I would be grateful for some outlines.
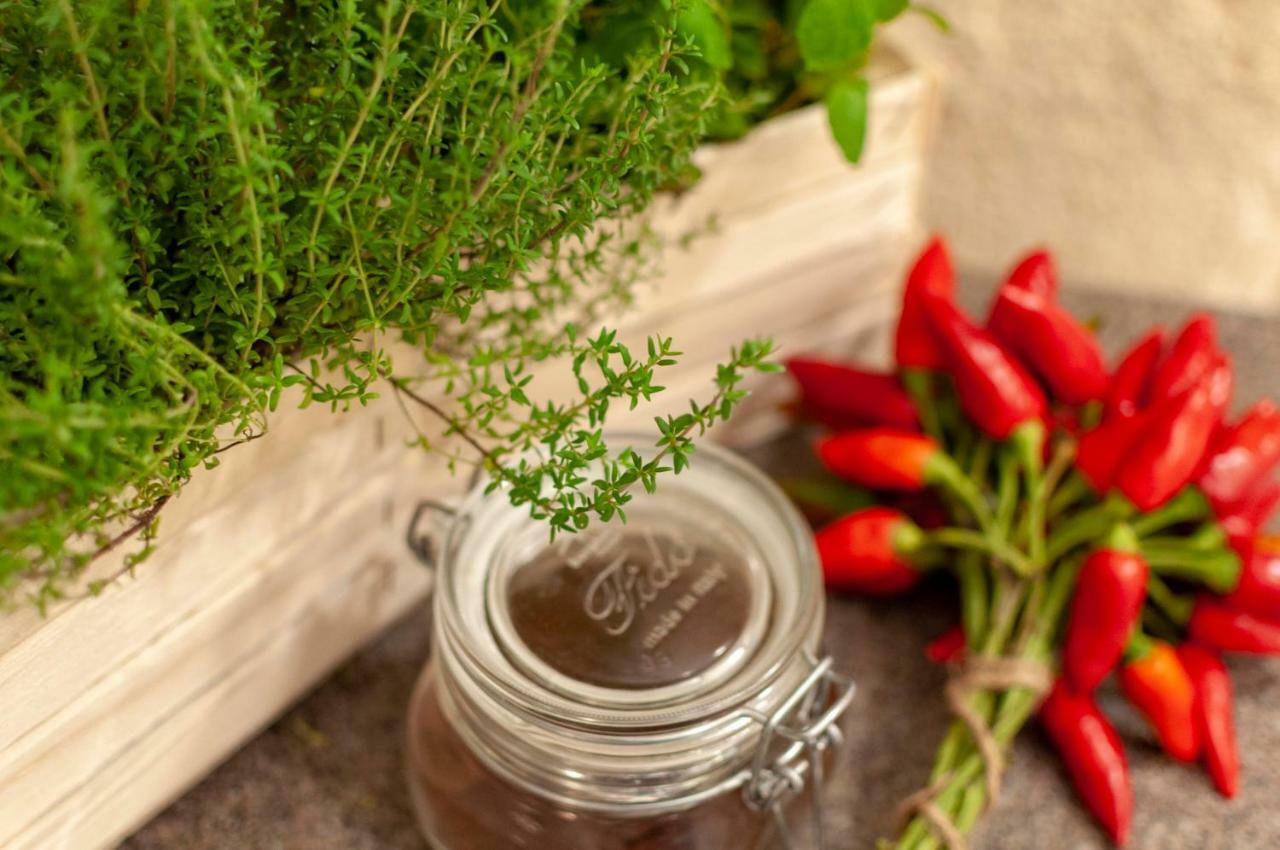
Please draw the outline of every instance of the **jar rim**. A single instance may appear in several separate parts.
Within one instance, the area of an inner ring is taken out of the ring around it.
[[[784,703],[812,670],[822,630],[824,600],[816,550],[808,525],[775,484],[751,464],[725,448],[701,444],[690,466],[651,495],[637,494],[636,500],[673,498],[671,491],[711,492],[723,502],[721,509],[743,519],[735,524],[761,554],[764,576],[772,589],[769,622],[753,656],[725,677],[708,677],[705,690],[676,694],[655,688],[659,699],[606,704],[538,682],[505,654],[478,597],[489,597],[485,583],[494,563],[476,562],[491,557],[498,540],[534,523],[523,509],[511,507],[505,491],[481,480],[465,497],[441,547],[435,595],[435,649],[460,731],[490,766],[534,791],[587,806],[681,806],[746,782],[763,719]],[[656,454],[657,434],[630,433],[610,434],[611,445],[630,444],[645,461]]]
[[[477,512],[485,506],[506,517],[508,532],[514,516],[521,515],[515,524],[534,523],[522,509],[511,507],[504,487],[493,488],[487,480],[478,481],[463,500],[445,538],[435,592],[436,621],[453,639],[453,647],[495,695],[534,716],[544,716],[566,724],[579,724],[584,728],[653,727],[691,723],[742,707],[780,672],[821,622],[822,592],[817,554],[808,525],[778,487],[758,469],[728,449],[706,443],[699,446],[689,469],[665,484],[680,486],[714,474],[713,486],[732,478],[744,486],[742,494],[756,500],[777,522],[738,526],[756,537],[755,543],[769,533],[778,535],[792,559],[790,563],[771,562],[763,564],[771,581],[795,582],[793,594],[773,594],[772,633],[745,670],[707,692],[674,704],[633,702],[616,708],[581,703],[530,680],[527,675],[492,655],[477,655],[475,627],[488,622],[475,619],[468,623],[460,617],[460,601],[456,594],[459,565],[457,560],[469,535],[493,533],[477,527]],[[612,445],[628,443],[647,461],[655,452],[656,434],[621,432],[608,435]],[[636,497],[663,499],[663,487],[655,494]],[[775,633],[780,625],[786,632]]]

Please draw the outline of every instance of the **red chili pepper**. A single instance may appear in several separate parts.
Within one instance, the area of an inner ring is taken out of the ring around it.
[[[1212,316],[1200,312],[1189,320],[1173,343],[1151,379],[1149,398],[1151,402],[1176,396],[1196,385],[1204,374],[1213,366],[1217,354],[1216,325]]]
[[[1137,342],[1123,358],[1113,374],[1104,409],[1104,421],[1136,415],[1144,406],[1147,388],[1164,345],[1165,329],[1157,327]]]
[[[1103,397],[1108,387],[1108,375],[1101,350],[1094,336],[1065,309],[1032,291],[1007,284],[999,292],[988,321],[988,328],[995,337],[1028,363],[1045,382],[1055,397],[1069,404],[1078,405]]]
[[[959,480],[965,475],[932,438],[920,434],[887,428],[871,428],[832,436],[819,441],[817,450],[820,459],[830,471],[854,483],[879,490],[918,491],[929,485]]]
[[[1228,672],[1217,654],[1194,644],[1183,644],[1176,650],[1195,690],[1194,711],[1198,735],[1202,744],[1205,764],[1217,790],[1226,798],[1234,797],[1238,789],[1240,762],[1236,742],[1233,708],[1233,690]]]
[[[954,272],[946,245],[942,238],[935,236],[923,250],[909,274],[904,291],[901,311],[895,337],[895,359],[900,369],[941,369],[944,364],[943,352],[936,341],[926,316],[925,303],[931,298],[950,299],[954,289]]]
[[[1219,430],[1211,445],[1203,467],[1196,482],[1214,506],[1228,506],[1242,501],[1254,486],[1271,474],[1280,462],[1280,412],[1271,400],[1263,400],[1254,405],[1233,425]]]
[[[1190,481],[1198,467],[1231,396],[1233,377],[1230,365],[1225,356],[1217,354],[1214,363],[1191,389],[1158,403],[1152,410],[1150,419],[1133,441],[1114,481],[1127,498],[1142,511],[1150,511],[1164,503]]]
[[[852,513],[824,527],[816,533],[815,538],[827,586],[833,589],[887,595],[903,592],[919,581],[921,574],[908,558],[923,545],[923,532],[902,513],[888,508],[872,507]]]
[[[1105,493],[1113,486],[1115,479],[1135,442],[1154,416],[1153,410],[1143,410],[1132,416],[1116,417],[1102,423],[1084,434],[1079,440],[1075,464],[1084,479],[1099,493]]]
[[[1087,693],[1096,688],[1120,659],[1142,609],[1149,573],[1147,564],[1138,552],[1138,538],[1128,526],[1118,525],[1111,533],[1104,547],[1094,551],[1086,558],[1078,576],[1063,648],[1063,675],[1076,691]]]
[[[1228,506],[1220,506],[1215,510],[1220,524],[1234,545],[1250,540],[1265,526],[1280,504],[1280,483],[1269,482],[1254,488],[1241,502]]]
[[[925,651],[925,655],[928,660],[936,664],[943,664],[962,659],[966,649],[966,636],[962,626],[957,625],[949,629],[927,644]]]
[[[1243,566],[1237,586],[1224,600],[1230,606],[1267,619],[1280,621],[1280,548],[1275,547],[1275,538],[1261,538],[1250,545],[1242,546],[1241,558]]]
[[[1162,641],[1152,640],[1139,634],[1131,641],[1129,659],[1120,671],[1121,687],[1127,698],[1148,719],[1165,751],[1175,758],[1185,762],[1193,761],[1201,751],[1195,718],[1195,693],[1192,681],[1173,647]]]
[[[895,377],[863,370],[844,364],[814,358],[796,357],[786,361],[786,367],[800,388],[802,408],[807,414],[833,428],[859,427],[872,424],[885,425],[911,430],[918,428],[917,412],[909,397]]]
[[[1045,250],[1041,249],[1029,253],[1015,266],[1006,279],[1004,286],[1025,290],[1051,301],[1056,300],[1059,284],[1058,276],[1051,255]]]
[[[946,358],[947,369],[954,378],[957,394],[966,413],[983,432],[996,439],[1007,439],[1021,426],[1031,423],[1042,424],[1047,418],[1047,404],[1043,391],[1019,360],[986,331],[976,326],[950,301],[934,298],[927,302],[928,315]]]
[[[1192,640],[1205,646],[1222,651],[1266,655],[1280,655],[1280,623],[1275,622],[1232,607],[1221,600],[1202,595],[1197,597],[1188,626],[1189,634]]]
[[[1040,719],[1061,757],[1077,791],[1093,815],[1104,827],[1117,845],[1123,846],[1128,840],[1132,814],[1132,794],[1126,757],[1119,736],[1089,695],[1075,694],[1060,680],[1051,691],[1039,710]]]

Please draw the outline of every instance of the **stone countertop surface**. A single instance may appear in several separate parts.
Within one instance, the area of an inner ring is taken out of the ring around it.
[[[421,850],[404,780],[402,739],[409,693],[429,651],[429,617],[424,610],[397,624],[199,784],[122,844],[131,850]],[[860,688],[845,724],[847,736],[832,782],[827,810],[832,846],[838,850],[869,848],[893,827],[895,806],[925,781],[932,756],[949,720],[942,696],[944,672],[924,661],[924,644],[955,621],[954,600],[945,582],[930,582],[908,596],[884,601],[835,596],[829,600],[826,640],[839,668],[855,678]],[[1111,691],[1100,697],[1126,737],[1136,801],[1132,848],[1139,850],[1245,850],[1280,847],[1280,708],[1280,661],[1238,657],[1230,662],[1237,695],[1237,724],[1244,764],[1241,792],[1233,802],[1218,797],[1200,768],[1178,764],[1160,754],[1141,723]],[[1110,845],[1075,799],[1056,758],[1037,729],[1029,728],[1017,739],[999,802],[986,815],[971,840],[973,850],[1102,850]],[[1220,314],[1222,336],[1238,366],[1237,407],[1264,394],[1280,396],[1280,317]],[[1064,300],[1081,315],[1105,315],[1101,336],[1112,353],[1154,322],[1176,327],[1188,310],[1183,306],[1068,288]],[[803,441],[793,435],[752,453],[766,469],[791,472],[807,459]],[[976,308],[990,284],[964,286],[964,298]]]

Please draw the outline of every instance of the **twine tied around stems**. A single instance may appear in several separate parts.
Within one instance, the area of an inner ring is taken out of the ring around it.
[[[975,656],[960,664],[951,665],[951,675],[945,690],[948,705],[952,712],[968,729],[984,764],[987,806],[994,804],[999,794],[1005,763],[1004,756],[987,722],[970,706],[969,697],[976,690],[1005,691],[1015,688],[1026,688],[1039,696],[1047,692],[1052,685],[1052,671],[1044,664],[1033,659]],[[964,850],[967,846],[963,835],[948,814],[934,802],[934,797],[950,783],[950,772],[943,774],[937,781],[906,798],[898,809],[904,824],[914,813],[923,816],[950,850]]]

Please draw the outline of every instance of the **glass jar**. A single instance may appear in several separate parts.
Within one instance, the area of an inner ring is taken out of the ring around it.
[[[829,753],[839,741],[838,721],[852,696],[852,682],[834,673],[819,649],[825,603],[810,531],[780,491],[758,471],[725,450],[704,445],[689,469],[664,481],[656,494],[638,494],[627,507],[628,522],[598,523],[585,532],[548,541],[547,527],[511,505],[504,492],[475,487],[441,532],[434,603],[433,656],[420,677],[409,709],[408,768],[413,805],[428,843],[439,850],[667,850],[745,850],[823,846],[818,793]],[[649,459],[652,438],[614,437]],[[429,558],[428,538],[411,527],[410,543]]]

